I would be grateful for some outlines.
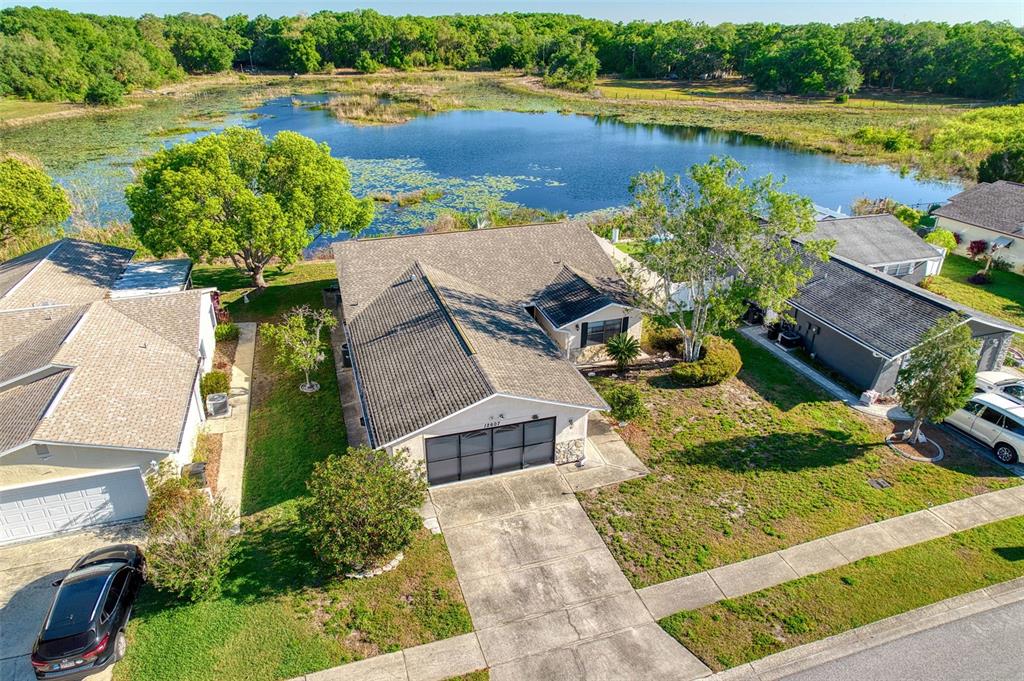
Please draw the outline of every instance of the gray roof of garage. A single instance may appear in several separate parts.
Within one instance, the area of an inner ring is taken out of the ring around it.
[[[347,331],[371,443],[380,447],[436,422],[491,395],[501,394],[599,409],[607,406],[574,367],[560,357],[559,351],[521,306],[497,299],[494,295],[438,268],[415,261],[348,319]]]
[[[790,301],[793,306],[888,358],[899,356],[917,345],[926,331],[933,327],[938,320],[952,312],[958,312],[973,321],[989,325],[998,330],[1024,333],[1023,329],[926,291],[901,280],[840,256],[833,255],[827,262],[812,260],[813,276]]]
[[[927,243],[899,220],[890,214],[880,214],[821,220],[817,222],[815,231],[811,238],[819,240],[836,240],[833,253],[866,265],[880,265],[940,258],[941,254],[936,248]]]

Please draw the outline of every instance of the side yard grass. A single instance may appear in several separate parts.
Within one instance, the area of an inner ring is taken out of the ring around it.
[[[1024,518],[1013,518],[869,558],[813,576],[806,577],[739,598],[722,601],[697,610],[678,613],[660,621],[663,628],[716,671],[729,668],[923,606],[1024,575]]]
[[[941,273],[933,279],[930,290],[960,303],[1000,318],[1024,328],[1024,276],[1012,272],[992,271],[992,283],[982,286],[968,283],[967,279],[982,268],[983,264],[960,255],[947,254]],[[1013,340],[1015,346],[1024,351],[1024,337],[1018,336]]]
[[[242,505],[244,515],[240,549],[221,598],[197,604],[179,603],[148,587],[142,594],[128,632],[128,655],[115,668],[115,679],[137,681],[214,680],[271,681],[290,678],[359,659],[469,632],[473,629],[443,538],[423,530],[417,535],[397,570],[366,580],[343,579],[322,572],[296,516],[313,463],[347,447],[334,364],[330,354],[314,378],[321,384],[321,391],[309,396],[298,392],[299,379],[274,369],[268,349],[257,343]],[[271,288],[242,311],[253,320],[272,318],[295,304],[318,302],[320,289],[334,279],[320,263],[299,266],[271,280]],[[227,282],[230,273],[198,269],[195,284],[206,285],[213,276]],[[234,318],[240,296],[226,292]]]
[[[580,494],[579,499],[634,587],[650,585],[774,551],[846,529],[1019,483],[1006,471],[978,457],[954,440],[945,440],[946,458],[938,465],[914,463],[893,453],[882,441],[890,431],[886,423],[865,417],[826,395],[767,352],[738,335],[732,335],[745,363],[739,376],[716,387],[678,389],[663,372],[649,372],[632,379],[594,378],[599,389],[612,381],[628,380],[640,389],[651,416],[620,429],[623,437],[652,472],[643,478]],[[876,490],[868,481],[882,477],[891,487]]]

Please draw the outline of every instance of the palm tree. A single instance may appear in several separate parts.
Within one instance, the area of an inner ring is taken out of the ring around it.
[[[606,344],[606,353],[616,362],[617,368],[621,371],[625,370],[641,353],[640,343],[636,338],[625,333],[620,333],[609,339]]]

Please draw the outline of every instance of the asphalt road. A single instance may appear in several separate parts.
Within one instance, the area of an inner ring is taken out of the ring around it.
[[[786,681],[954,681],[982,678],[986,681],[1024,681],[1024,601],[1019,601],[927,630],[785,677]]]

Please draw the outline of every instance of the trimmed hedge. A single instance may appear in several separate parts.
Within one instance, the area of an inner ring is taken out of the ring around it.
[[[642,392],[635,386],[628,383],[611,387],[601,392],[602,396],[609,405],[613,417],[619,421],[629,421],[646,417],[649,412],[643,402]]]
[[[230,379],[226,373],[221,371],[211,371],[203,376],[200,382],[201,397],[204,402],[209,394],[224,393],[228,393],[230,388]]]
[[[675,327],[659,328],[645,320],[645,332],[643,340],[646,347],[650,350],[656,352],[668,352],[676,355],[678,345],[682,339],[679,329]]]
[[[215,338],[217,342],[234,340],[238,338],[240,333],[239,328],[237,325],[231,322],[221,322],[215,329]]]
[[[671,375],[681,386],[690,387],[697,387],[715,385],[735,376],[742,366],[742,360],[738,351],[732,343],[718,336],[708,336],[703,345],[701,359],[694,362],[680,362],[671,369]]]

